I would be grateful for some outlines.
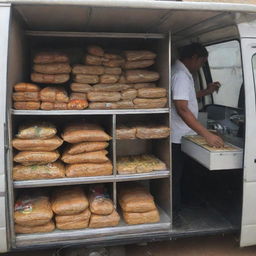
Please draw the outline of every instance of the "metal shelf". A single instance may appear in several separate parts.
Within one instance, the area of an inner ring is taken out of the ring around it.
[[[153,232],[162,231],[169,232],[171,226],[170,219],[166,213],[162,209],[158,207],[160,215],[160,222],[156,223],[145,224],[135,225],[127,225],[122,219],[117,227],[113,227],[101,228],[90,229],[70,230],[66,231],[56,230],[52,232],[48,233],[22,234],[16,235],[16,246],[18,247],[47,245],[54,244],[64,244],[78,242],[86,242],[87,240],[91,241],[91,239],[100,239],[104,242],[106,238],[115,240],[125,235],[128,237],[132,236],[134,234],[141,234],[145,233],[149,234]]]
[[[169,109],[167,108],[159,108],[157,109],[131,109],[103,110],[52,110],[48,111],[42,110],[11,110],[11,114],[16,115],[31,115],[40,116],[47,115],[45,116],[54,115],[102,115],[123,114],[154,114],[165,113],[169,113]]]
[[[115,179],[119,182],[124,181],[144,180],[151,179],[157,179],[169,177],[170,173],[169,169],[164,171],[154,171],[149,173],[133,174],[125,174],[119,175],[117,174]]]
[[[24,188],[43,187],[57,186],[68,185],[84,184],[99,183],[103,183],[112,182],[115,180],[113,175],[109,175],[111,176],[102,176],[84,177],[66,178],[50,179],[34,180],[14,181],[14,188]]]

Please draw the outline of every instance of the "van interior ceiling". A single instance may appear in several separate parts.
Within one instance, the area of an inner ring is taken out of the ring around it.
[[[155,9],[137,9],[127,8],[118,12],[115,8],[43,5],[39,6],[23,5],[16,5],[13,9],[11,19],[10,42],[8,62],[8,92],[7,105],[8,127],[10,139],[16,134],[17,126],[23,121],[28,120],[32,116],[12,115],[11,110],[11,103],[12,86],[20,81],[29,81],[32,59],[35,52],[42,49],[54,49],[63,50],[72,54],[73,58],[70,63],[79,63],[85,44],[98,44],[106,48],[132,49],[147,49],[157,52],[159,57],[159,63],[156,68],[166,78],[161,80],[161,87],[169,87],[168,75],[170,63],[174,58],[179,47],[190,42],[200,42],[207,46],[209,53],[209,60],[206,67],[197,74],[196,83],[197,87],[203,89],[209,81],[218,81],[223,85],[218,93],[200,100],[200,110],[207,119],[203,122],[211,129],[218,130],[219,134],[227,141],[240,148],[244,146],[244,107],[243,78],[239,38],[239,33],[233,22],[238,16],[216,11],[193,11],[182,10],[178,11]],[[178,226],[163,225],[164,229],[162,235],[166,236],[166,229],[172,237],[187,236],[195,234],[209,234],[238,231],[241,225],[243,172],[242,168],[210,171],[191,156],[187,156],[186,166],[182,189],[184,200],[180,215],[182,223]],[[121,155],[125,147],[136,147],[139,153],[144,152],[149,153],[153,152],[171,168],[170,151],[170,143],[167,139],[159,142],[148,142],[144,144],[125,146],[119,141],[116,146],[118,151]],[[142,181],[150,188],[170,223],[172,217],[171,202],[166,202],[166,197],[162,195],[164,187],[168,193],[171,188],[168,177],[158,180]],[[39,244],[50,243],[47,239],[40,242],[38,237],[33,240],[23,235],[17,236],[11,233],[13,243],[19,247]],[[112,117],[107,115],[100,115],[96,117],[112,132]],[[116,120],[133,120],[137,118],[148,119],[147,115],[119,115]],[[152,114],[152,118],[157,121],[161,120],[166,123],[170,122],[168,112],[157,115]],[[20,189],[8,184],[9,192],[12,196],[9,200],[13,203],[14,198],[20,193]],[[61,116],[60,124],[74,120],[79,116],[73,115]],[[42,119],[53,120],[55,116],[47,115]],[[64,242],[57,239],[54,244],[60,244]],[[116,184],[111,189],[115,192]],[[171,56],[167,54],[172,49]],[[165,149],[164,153],[161,147]]]

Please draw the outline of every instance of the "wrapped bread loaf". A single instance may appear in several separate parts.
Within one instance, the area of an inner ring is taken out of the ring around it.
[[[55,52],[39,52],[34,56],[33,61],[35,63],[41,64],[56,63],[62,63],[69,62],[69,58],[68,57],[65,53]]]
[[[17,92],[39,92],[40,90],[40,86],[36,85],[37,84],[27,83],[19,83],[15,85],[14,86],[14,90]]]
[[[118,67],[105,67],[104,72],[106,73],[104,74],[115,75],[120,75],[122,73],[122,69]]]
[[[41,109],[44,110],[67,110],[68,108],[68,104],[63,102],[42,102],[41,105]]]
[[[34,72],[45,74],[67,74],[71,72],[71,66],[67,63],[53,63],[51,64],[34,64],[33,67]]]
[[[107,215],[111,214],[114,210],[114,206],[113,202],[110,198],[110,196],[105,186],[101,184],[97,185],[94,185],[90,187],[89,197],[90,209],[93,214],[103,215]]]
[[[88,101],[84,99],[72,99],[72,101],[71,99],[67,105],[67,108],[70,110],[80,110],[84,109],[88,107]]]
[[[87,96],[86,93],[80,93],[74,92],[70,94],[70,101],[75,100],[87,100]]]
[[[117,109],[130,109],[134,108],[134,105],[132,100],[121,100],[117,102],[116,103]]]
[[[103,102],[107,101],[112,102],[119,101],[121,98],[121,94],[118,92],[89,92],[87,96],[88,96],[88,100],[96,102]]]
[[[105,84],[103,83],[107,84],[110,84],[117,83],[119,79],[119,75],[107,74],[103,74],[105,75],[101,75],[100,78],[100,83]]]
[[[137,125],[136,128],[136,137],[142,139],[156,139],[165,138],[169,136],[170,134],[170,128],[166,126],[162,125],[146,125],[148,126],[142,125]]]
[[[66,150],[66,153],[69,154],[73,155],[82,153],[89,152],[97,151],[105,149],[110,144],[107,142],[80,142],[82,143],[72,144],[74,145],[69,145]]]
[[[51,199],[51,203],[52,209],[56,214],[61,215],[71,215],[80,213],[87,209],[89,205],[88,200],[84,192],[81,187],[65,187],[63,188],[57,188],[54,192]]]
[[[111,138],[99,125],[93,124],[77,123],[79,124],[72,124],[67,126],[64,130],[62,137],[64,140],[70,143],[87,142],[109,141]]]
[[[137,83],[152,82],[157,81],[160,77],[158,72],[145,70],[127,70],[125,74],[125,77],[128,82]]]
[[[122,59],[122,56],[118,54],[110,53],[105,53],[104,55],[104,59],[114,60],[118,59]]]
[[[97,84],[93,86],[93,91],[98,92],[117,92],[125,90],[131,88],[131,85],[116,83],[114,84]]]
[[[64,83],[68,81],[70,77],[69,74],[43,74],[34,72],[32,73],[31,74],[31,81],[38,83],[55,84],[60,84]]]
[[[91,45],[87,47],[87,50],[89,54],[102,57],[103,55],[104,57],[104,52],[103,48],[99,47],[101,46],[93,45]]]
[[[56,149],[62,145],[63,144],[63,140],[59,138],[59,137],[55,135],[54,137],[46,139],[22,139],[16,138],[12,140],[12,143],[13,147],[19,150],[24,151],[52,151]]]
[[[23,195],[18,198],[18,199],[15,204],[14,211],[14,219],[15,223],[20,225],[22,226],[26,226],[30,227],[42,225],[49,223],[49,222],[53,216],[53,213],[51,207],[50,202],[48,197],[43,195]]]
[[[62,162],[58,161],[57,161],[53,163],[49,163],[45,165],[34,165],[28,166],[18,165],[14,166],[13,171],[13,180],[27,180],[44,179],[48,179],[61,178],[65,177],[65,168]]]
[[[137,83],[133,84],[134,89],[149,88],[155,88],[156,86],[156,84],[154,83]]]
[[[100,163],[93,163],[75,164],[67,165],[66,168],[66,176],[69,177],[83,177],[96,176],[100,176],[111,175],[112,173],[113,167],[110,161],[106,161],[108,162]]]
[[[117,102],[92,102],[90,103],[89,104],[89,108],[92,109],[117,109],[118,107]]]
[[[119,214],[118,214],[115,209],[110,215],[99,215],[93,214],[91,215],[89,227],[91,228],[95,228],[112,227],[116,226],[119,224],[120,218]]]
[[[102,66],[97,66],[81,65],[75,65],[72,70],[72,73],[75,74],[79,74],[96,75],[103,75],[105,71],[105,68]]]
[[[148,60],[151,60],[156,58],[156,54],[153,52],[145,50],[141,50],[135,51],[135,50],[133,51],[124,51],[124,54],[127,60],[130,61]]]
[[[16,224],[15,225],[15,232],[18,234],[25,234],[40,233],[51,232],[55,229],[55,225],[53,221],[49,221],[49,222],[43,225],[36,226],[32,227],[28,226],[23,226]]]
[[[91,91],[93,90],[91,89],[93,89],[91,85],[82,83],[72,83],[71,86],[70,85],[72,91],[74,92],[87,93]]]
[[[87,54],[84,59],[84,63],[87,65],[97,65],[95,66],[99,65],[102,65],[103,59],[102,57],[95,56]]]
[[[69,98],[67,93],[64,88],[60,87],[46,87],[40,91],[40,97],[41,101],[48,102],[55,102],[53,103],[60,102],[65,102],[65,103],[69,102]]]
[[[125,60],[123,59],[111,59],[113,60],[107,59],[103,59],[102,64],[107,67],[121,67],[125,62]]]
[[[159,88],[144,88],[138,89],[138,97],[145,98],[161,98],[166,97],[167,93],[167,90],[165,88],[161,88],[157,87]]]
[[[45,152],[41,151],[40,152],[26,151],[22,151],[24,152],[20,152],[14,156],[14,161],[26,166],[33,165],[41,165],[50,163],[54,162],[58,159],[60,155],[59,155],[58,151]]]
[[[61,230],[82,229],[86,228],[88,227],[91,214],[91,213],[88,208],[82,212],[78,214],[63,216],[58,216],[58,214],[55,218],[56,222],[56,227]]]
[[[22,139],[45,139],[52,138],[55,134],[56,136],[57,131],[56,127],[54,125],[47,122],[29,122],[29,123],[22,125],[18,128],[18,132],[16,136],[17,138]]]
[[[73,155],[67,154],[65,151],[61,159],[63,162],[71,164],[82,163],[103,163],[108,161],[109,160],[107,156],[106,156],[108,152],[105,150],[100,150],[102,151],[87,152]]]
[[[75,74],[74,77],[74,81],[78,83],[91,84],[95,84],[99,82],[99,76],[97,75],[91,75],[79,74]]]
[[[167,98],[150,99],[142,98],[136,98],[133,100],[134,106],[134,108],[143,108],[147,109],[150,108],[164,108],[166,106],[167,102]]]
[[[133,163],[130,158],[129,156],[122,156],[117,158],[117,163],[116,165],[118,174],[133,174],[137,173],[136,167],[136,163]]]
[[[128,90],[123,90],[121,93],[121,99],[124,100],[132,100],[136,98],[137,96],[137,90],[135,89],[126,89]]]
[[[160,221],[160,218],[159,213],[157,209],[150,211],[141,213],[127,212],[123,212],[123,217],[125,222],[130,225],[142,224],[149,223],[155,223]]]
[[[146,68],[153,65],[156,62],[153,60],[141,60],[139,61],[126,61],[124,65],[124,69],[135,69]]]
[[[123,211],[126,212],[139,213],[148,212],[156,209],[156,205],[155,205],[153,196],[143,187],[141,186],[133,187],[135,186],[124,186],[120,187],[118,199],[120,205]]]
[[[130,139],[135,139],[136,137],[136,128],[134,127],[130,127],[122,124],[118,124],[120,125],[117,125],[116,132],[116,139],[123,139],[121,140]]]
[[[39,96],[39,92],[13,92],[12,97],[14,102],[15,101],[24,102],[29,101],[33,101],[35,102],[40,100]]]
[[[40,102],[14,102],[13,105],[15,109],[20,110],[38,110],[40,107]]]

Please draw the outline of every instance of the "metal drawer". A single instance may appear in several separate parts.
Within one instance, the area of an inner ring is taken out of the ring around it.
[[[235,169],[239,169],[243,167],[243,149],[237,147],[231,144],[227,144],[235,148],[234,150],[230,151],[224,151],[226,150],[220,151],[211,151],[185,137],[182,138],[181,150],[189,156],[201,164],[205,167],[210,170],[222,170]]]

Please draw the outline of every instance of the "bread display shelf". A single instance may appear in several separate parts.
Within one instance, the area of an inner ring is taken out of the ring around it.
[[[243,164],[243,149],[235,146],[229,143],[225,143],[226,148],[220,149],[216,149],[203,146],[205,145],[200,145],[197,140],[193,139],[193,136],[182,137],[182,142],[181,147],[182,151],[205,167],[210,170],[219,170],[238,169],[242,168]]]
[[[44,187],[56,186],[71,185],[85,184],[104,183],[110,183],[115,181],[117,182],[126,181],[143,180],[156,179],[169,177],[170,173],[169,169],[164,171],[156,171],[148,173],[138,174],[117,175],[101,176],[85,177],[67,178],[47,179],[35,180],[13,181],[14,188],[23,188]]]
[[[41,233],[21,235],[16,235],[16,244],[18,247],[35,246],[44,245],[57,244],[66,241],[72,242],[80,240],[91,242],[91,239],[97,239],[101,238],[103,242],[107,239],[115,239],[123,235],[127,235],[128,238],[135,234],[137,235],[147,233],[148,235],[153,232],[169,232],[170,228],[170,219],[166,213],[162,209],[158,207],[160,215],[160,222],[151,224],[129,225],[125,224],[122,219],[117,227],[99,228],[92,229],[86,228],[88,229],[72,230],[64,231],[56,230],[52,232],[48,233]]]
[[[102,115],[123,114],[154,114],[169,113],[169,109],[167,108],[156,108],[152,109],[125,109],[105,110],[55,110],[46,111],[42,110],[13,110],[10,112],[14,115],[32,115],[37,116],[44,115],[48,116],[49,115]]]

